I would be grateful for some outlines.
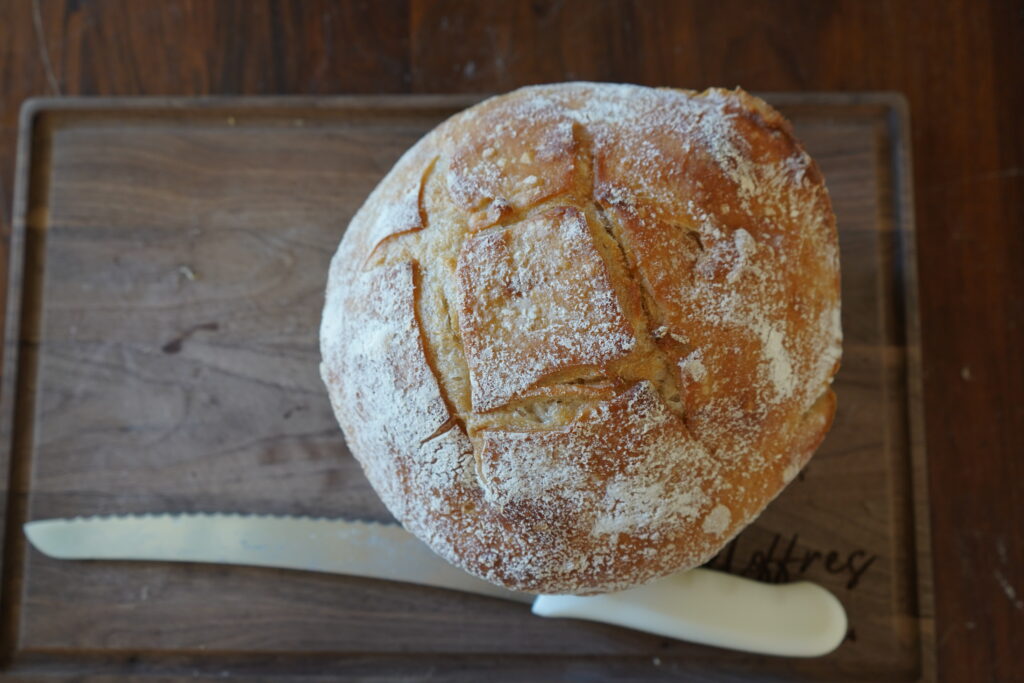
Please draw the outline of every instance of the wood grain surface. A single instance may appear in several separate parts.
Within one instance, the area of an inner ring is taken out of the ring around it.
[[[905,111],[898,96],[792,95],[773,96],[829,179],[842,247],[845,359],[835,386],[841,403],[830,438],[800,479],[712,563],[713,567],[765,581],[815,580],[839,595],[849,613],[850,633],[841,648],[826,658],[798,661],[722,652],[595,624],[539,621],[518,604],[383,582],[243,568],[55,561],[27,548],[18,530],[24,520],[115,513],[210,511],[293,514],[387,521],[390,517],[347,452],[318,376],[317,331],[327,264],[349,219],[394,160],[421,135],[472,100],[463,97],[323,98],[312,100],[40,100],[25,109],[11,263],[26,264],[10,288],[5,384],[0,435],[12,458],[4,568],[3,637],[10,672],[31,677],[51,666],[90,662],[112,674],[135,675],[141,666],[181,674],[175,656],[204,674],[235,674],[270,654],[278,657],[274,676],[302,676],[305,656],[322,653],[338,658],[332,669],[341,675],[362,655],[374,654],[390,674],[402,673],[396,654],[406,655],[412,675],[423,675],[426,659],[450,678],[475,681],[482,672],[466,657],[498,654],[541,675],[562,676],[573,666],[600,661],[651,681],[684,673],[702,680],[745,680],[765,674],[788,680],[933,680],[934,645],[927,506],[919,400],[913,241],[905,172]]]
[[[912,117],[926,418],[935,556],[940,680],[1013,680],[1024,675],[1015,645],[1024,640],[1024,544],[1020,543],[1024,504],[1016,492],[1024,472],[1024,374],[1020,351],[1024,346],[1024,193],[1024,131],[1021,126],[1024,19],[1020,2],[955,0],[886,2],[598,1],[480,3],[421,0],[358,3],[243,0],[212,2],[167,1],[7,0],[0,3],[0,220],[9,232],[17,111],[24,97],[45,94],[317,94],[397,92],[489,92],[529,83],[577,78],[691,87],[739,84],[751,90],[893,90],[906,94]]]

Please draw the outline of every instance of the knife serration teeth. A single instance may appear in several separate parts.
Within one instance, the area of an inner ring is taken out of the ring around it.
[[[370,527],[387,528],[400,526],[395,521],[367,520],[353,519],[349,517],[332,517],[320,515],[297,515],[251,512],[223,511],[202,511],[177,513],[165,512],[105,513],[89,515],[77,515],[67,520],[73,523],[82,523],[114,521],[177,520],[220,519],[286,520],[302,521],[329,524],[339,521],[358,524]]]

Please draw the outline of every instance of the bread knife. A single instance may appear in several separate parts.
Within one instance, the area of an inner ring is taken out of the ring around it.
[[[42,520],[26,523],[23,529],[33,546],[49,557],[66,560],[137,560],[211,563],[271,567],[359,576],[451,589],[531,604],[535,615],[597,621],[702,644],[771,655],[806,657],[824,655],[836,648],[846,635],[846,614],[840,602],[825,588],[809,582],[771,585],[707,569],[693,569],[624,591],[594,596],[541,596],[507,590],[483,581],[446,562],[399,525],[320,518],[226,514],[167,514]]]

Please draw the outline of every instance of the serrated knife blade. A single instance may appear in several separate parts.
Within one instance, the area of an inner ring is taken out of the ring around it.
[[[201,513],[197,514],[95,517],[33,521],[23,527],[33,547],[56,559],[103,560],[144,560],[232,564],[345,574],[446,588],[532,604],[532,611],[539,616],[585,619],[719,647],[780,656],[813,657],[833,651],[846,635],[847,619],[841,603],[825,588],[808,582],[769,585],[707,569],[688,570],[623,592],[592,596],[538,596],[515,592],[484,582],[447,563],[415,537],[396,525],[320,518]]]
[[[230,564],[281,568],[359,576],[439,587],[530,603],[536,596],[507,590],[481,580],[446,562],[410,533],[394,524],[301,517],[201,513],[195,514],[94,517],[35,521],[25,524],[25,532],[32,544],[46,555],[60,559],[147,560]]]

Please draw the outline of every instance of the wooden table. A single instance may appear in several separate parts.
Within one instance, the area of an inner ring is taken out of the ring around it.
[[[17,111],[24,97],[47,94],[309,94],[503,91],[528,83],[574,79],[605,80],[686,87],[739,84],[752,91],[900,91],[907,97],[911,110],[926,419],[935,571],[940,680],[1013,680],[1024,675],[1017,645],[1024,640],[1024,502],[1013,495],[1024,475],[1024,329],[1024,224],[1022,100],[1024,9],[1012,2],[597,2],[477,2],[379,1],[362,3],[229,1],[221,2],[95,2],[6,0],[0,7],[0,223],[8,233]]]

